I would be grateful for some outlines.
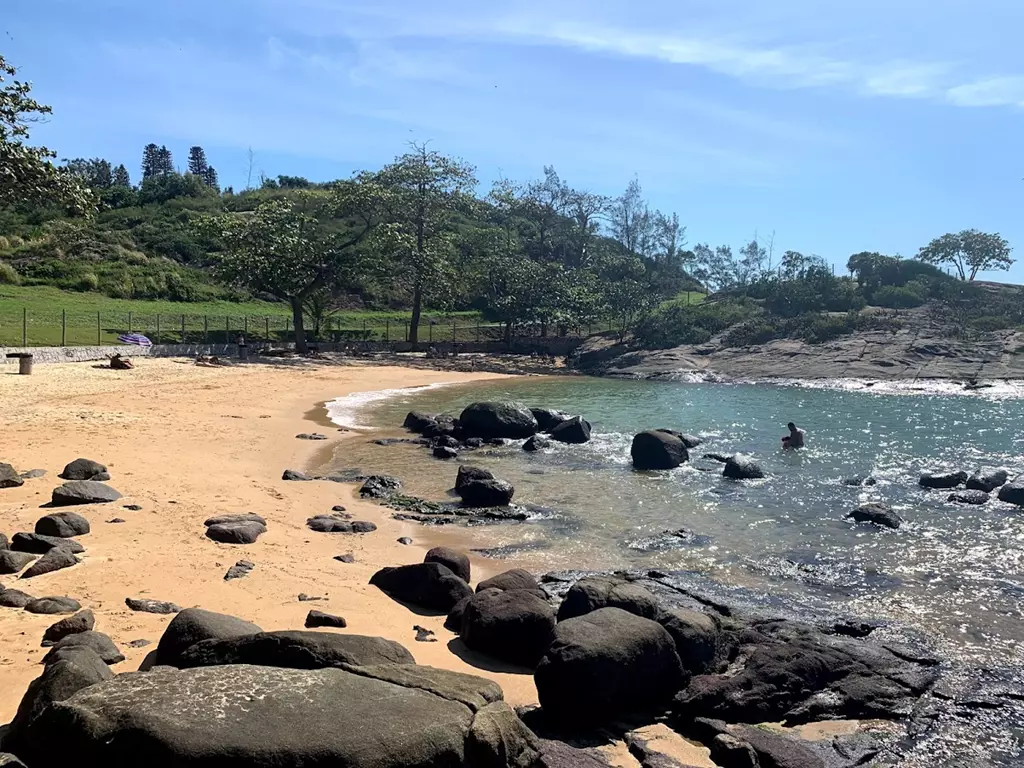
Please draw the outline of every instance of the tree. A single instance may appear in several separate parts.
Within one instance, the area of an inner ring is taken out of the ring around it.
[[[219,181],[216,169],[212,166],[207,166],[201,178],[203,179],[204,183],[212,189],[219,191]]]
[[[387,192],[389,219],[395,226],[392,231],[394,267],[412,293],[412,311],[409,330],[409,341],[416,343],[423,304],[426,297],[441,301],[457,277],[452,268],[453,242],[453,221],[457,212],[470,209],[474,201],[472,194],[476,184],[475,169],[462,161],[428,149],[426,144],[415,143],[410,145],[411,151],[399,157],[378,174],[379,183]]]
[[[109,161],[99,158],[87,159],[78,158],[71,160],[64,160],[64,167],[74,174],[88,187],[93,190],[104,190],[113,186],[113,170]]]
[[[729,288],[737,282],[737,267],[731,247],[726,245],[720,246],[713,249],[705,243],[694,246],[693,274],[710,292],[714,292]]]
[[[188,168],[188,173],[204,178],[208,170],[209,166],[204,149],[200,146],[192,146],[189,151]]]
[[[759,279],[764,270],[768,254],[767,249],[760,244],[756,234],[754,238],[739,250],[740,255],[738,275],[739,283],[746,285]]]
[[[329,193],[300,200],[308,210],[301,212],[291,200],[273,200],[262,203],[253,211],[240,214],[204,218],[197,225],[205,232],[221,239],[225,247],[218,264],[218,271],[224,279],[257,292],[268,293],[289,303],[292,311],[296,349],[302,354],[308,351],[304,327],[304,308],[311,296],[322,289],[334,287],[352,278],[362,263],[367,242],[379,222],[378,207],[382,196],[373,179],[363,176],[341,184]],[[346,225],[340,229],[326,224],[340,222]]]
[[[154,177],[160,173],[160,148],[154,143],[145,145],[141,167],[142,180]]]
[[[168,175],[176,172],[174,167],[172,153],[167,147],[162,145],[158,150],[156,154],[157,166],[157,174],[162,175]]]
[[[644,199],[638,179],[634,178],[629,184],[624,194],[612,202],[610,214],[610,226],[613,237],[620,242],[628,253],[638,255],[642,244],[648,236],[652,222],[646,201]]]
[[[120,164],[114,169],[112,181],[114,186],[127,187],[131,187],[131,182],[129,172],[123,164]]]
[[[18,203],[51,204],[55,202],[75,213],[89,213],[94,207],[93,196],[70,169],[55,166],[51,161],[56,155],[45,147],[33,147],[25,144],[29,137],[29,125],[52,113],[51,107],[39,103],[31,97],[31,84],[13,79],[18,71],[0,55],[0,208]]]
[[[1011,249],[1007,241],[998,234],[988,234],[972,229],[953,234],[947,234],[933,240],[926,246],[920,249],[917,259],[923,262],[938,266],[947,264],[955,267],[960,279],[966,281],[974,281],[979,271],[1008,270],[1014,262],[1010,257]]]

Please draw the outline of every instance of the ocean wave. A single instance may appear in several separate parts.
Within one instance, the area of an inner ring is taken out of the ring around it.
[[[387,389],[363,392],[356,392],[325,403],[329,420],[341,427],[369,430],[375,428],[370,425],[360,423],[359,418],[364,413],[366,408],[372,404],[399,397],[415,395],[430,390],[451,386],[448,382],[440,382],[421,386]]]

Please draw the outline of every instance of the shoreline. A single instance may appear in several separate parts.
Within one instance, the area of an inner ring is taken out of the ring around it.
[[[310,607],[345,616],[349,633],[383,636],[406,645],[420,663],[491,677],[500,683],[511,705],[536,703],[532,675],[477,661],[463,649],[448,649],[452,634],[442,628],[445,617],[416,614],[367,583],[380,567],[420,562],[431,543],[420,526],[393,520],[389,510],[355,496],[355,486],[324,482],[281,481],[283,469],[304,467],[358,433],[331,432],[327,441],[296,440],[295,434],[310,431],[324,403],[347,393],[440,382],[468,382],[502,377],[486,372],[466,374],[391,367],[312,364],[289,366],[252,364],[219,369],[195,366],[191,361],[142,360],[134,371],[117,372],[78,363],[43,366],[30,377],[0,375],[0,400],[8,405],[0,420],[6,438],[3,459],[21,471],[42,467],[47,475],[0,492],[0,532],[32,531],[64,465],[80,456],[107,464],[112,478],[108,484],[124,494],[119,502],[75,507],[92,524],[79,565],[24,581],[12,575],[0,577],[3,587],[20,589],[34,596],[68,595],[96,613],[96,630],[110,635],[126,658],[113,671],[134,671],[162,634],[171,617],[129,611],[124,602],[128,597],[144,597],[236,615],[267,629],[300,629]],[[47,649],[39,647],[44,630],[60,618],[0,607],[0,722],[9,721]],[[215,514],[255,512],[267,519],[268,531],[253,545],[217,544],[204,536],[202,521]],[[357,518],[375,523],[377,530],[369,534],[322,534],[309,531],[304,520],[341,503]],[[502,569],[503,562],[474,557],[474,583]],[[226,569],[243,558],[257,565],[246,578],[224,581]],[[436,642],[415,642],[415,623],[435,631]],[[339,563],[331,558],[346,551],[355,554],[355,564]],[[300,593],[327,598],[310,603],[297,600]],[[149,640],[148,647],[129,647],[134,640]],[[412,536],[413,546],[397,543],[401,536]],[[140,504],[141,511],[125,510],[127,504]]]

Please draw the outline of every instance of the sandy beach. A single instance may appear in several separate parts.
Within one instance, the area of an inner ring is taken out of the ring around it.
[[[379,567],[420,561],[431,542],[422,527],[394,521],[384,508],[352,498],[354,487],[330,482],[288,482],[280,479],[283,469],[310,467],[352,434],[327,425],[323,402],[356,392],[493,378],[495,374],[444,372],[393,367],[364,367],[302,361],[214,368],[197,366],[190,361],[140,359],[135,370],[117,372],[88,363],[39,366],[31,377],[0,374],[0,459],[19,470],[46,469],[46,476],[0,492],[0,532],[32,531],[65,463],[81,456],[107,464],[113,486],[125,496],[120,502],[74,508],[89,519],[92,531],[80,541],[88,549],[78,566],[24,581],[5,575],[0,582],[36,596],[67,595],[96,613],[96,629],[110,635],[128,659],[114,671],[133,671],[154,646],[133,648],[130,641],[157,641],[171,617],[132,612],[124,605],[127,597],[143,597],[232,614],[254,622],[266,630],[300,629],[310,608],[345,616],[349,633],[384,636],[404,644],[419,663],[489,676],[500,683],[513,706],[537,700],[531,674],[504,670],[493,662],[474,667],[448,646],[454,635],[442,627],[444,617],[418,615],[367,584]],[[17,609],[0,608],[0,723],[11,719],[28,683],[40,673],[42,632],[59,617],[33,615]],[[254,511],[267,519],[269,531],[251,546],[217,544],[204,536],[203,520],[213,515]],[[313,533],[304,524],[309,516],[328,512],[337,503],[379,527],[375,533],[359,535]],[[225,582],[226,569],[242,558],[257,564],[248,577]],[[510,566],[474,559],[474,582]],[[437,642],[415,642],[414,624],[434,630]],[[294,439],[297,432],[323,431],[330,440],[317,442]],[[352,551],[357,563],[347,565],[332,558]],[[299,593],[327,598],[317,602],[299,602]],[[407,547],[396,540],[405,535],[414,539]]]

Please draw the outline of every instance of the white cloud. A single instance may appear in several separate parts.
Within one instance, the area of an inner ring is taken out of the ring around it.
[[[1011,77],[997,77],[979,80],[950,88],[945,95],[948,101],[956,106],[969,107],[984,107],[1013,106],[1024,107],[1024,76],[1015,76]]]

